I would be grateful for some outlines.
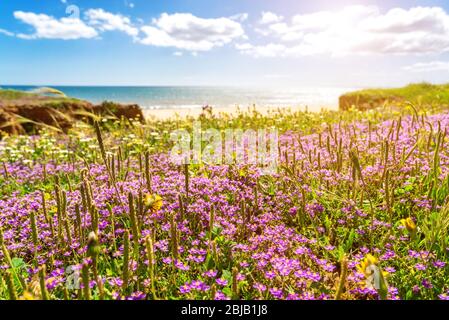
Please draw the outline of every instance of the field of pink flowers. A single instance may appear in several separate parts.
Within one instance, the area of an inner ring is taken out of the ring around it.
[[[252,111],[232,118],[203,116],[201,126],[223,129],[229,126],[245,129],[276,126],[280,132],[278,173],[262,176],[258,167],[238,163],[231,165],[175,165],[170,160],[170,131],[177,128],[191,129],[192,120],[151,121],[146,126],[104,121],[95,128],[81,124],[67,134],[46,130],[35,136],[9,136],[0,141],[0,299],[366,299],[449,299],[448,249],[449,205],[449,115],[446,111],[405,108],[401,111],[386,110],[363,112],[280,112],[263,116]]]

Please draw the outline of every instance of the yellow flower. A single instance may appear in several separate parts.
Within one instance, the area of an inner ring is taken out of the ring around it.
[[[401,224],[406,228],[408,232],[412,234],[412,233],[416,232],[417,227],[414,221],[409,217],[407,219],[403,219],[401,220]]]
[[[372,255],[370,254],[366,254],[368,255],[364,258],[371,264],[373,264],[377,265],[378,263],[378,259]]]
[[[163,200],[162,199],[159,195],[155,194],[147,194],[144,201],[145,205],[151,209],[151,211],[156,211],[160,210],[163,204]]]
[[[417,231],[417,227],[414,221],[409,217],[405,219],[403,219],[400,221],[401,223],[406,229],[410,235],[410,239],[412,240],[416,237]]]
[[[371,288],[376,289],[382,299],[386,299],[388,291],[388,284],[386,280],[387,272],[385,272],[380,268],[378,259],[371,254],[367,254],[363,260],[361,261],[360,265],[357,266],[358,270],[364,274],[366,278],[365,284],[367,288]]]
[[[21,300],[37,300],[37,299],[33,294],[26,290],[27,291],[24,291],[22,296],[18,299]]]
[[[372,255],[371,254],[367,254],[365,257],[357,267],[358,270],[362,273],[366,275],[370,275],[371,273],[372,272],[368,272],[367,268],[371,265],[378,265],[378,259]]]

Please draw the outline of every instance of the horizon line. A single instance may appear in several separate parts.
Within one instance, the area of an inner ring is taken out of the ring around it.
[[[151,87],[156,88],[181,87],[190,88],[245,88],[264,89],[268,88],[279,89],[311,88],[368,88],[379,87],[375,85],[336,85],[332,84],[310,85],[305,84],[288,86],[282,85],[254,85],[244,84],[238,85],[228,84],[218,85],[196,84],[191,85],[185,84],[138,84],[134,85],[128,84],[57,84],[14,84],[0,83],[0,88],[5,87],[81,87],[116,88],[147,88]],[[390,88],[396,86],[381,86],[384,88]]]

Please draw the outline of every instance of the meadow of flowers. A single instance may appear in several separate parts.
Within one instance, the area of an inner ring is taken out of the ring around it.
[[[252,111],[233,116],[204,114],[200,119],[203,128],[258,128],[277,127],[280,133],[278,168],[276,175],[262,175],[257,166],[238,163],[227,165],[176,165],[170,161],[170,131],[181,128],[192,129],[193,119],[153,120],[144,125],[103,118],[96,127],[80,123],[66,135],[47,128],[36,136],[8,136],[0,142],[0,299],[364,299],[449,299],[448,255],[449,245],[449,150],[449,112],[435,107],[427,109],[404,105],[402,109],[311,113],[280,111],[265,116]]]

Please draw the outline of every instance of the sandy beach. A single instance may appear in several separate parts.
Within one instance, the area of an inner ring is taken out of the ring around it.
[[[151,119],[155,119],[164,120],[171,119],[177,117],[181,118],[192,117],[197,117],[203,112],[202,108],[176,108],[172,109],[144,109],[143,111],[146,118]],[[211,109],[215,115],[225,114],[230,115],[236,115],[240,112],[245,112],[252,111],[254,107],[239,107],[219,107]],[[298,111],[304,111],[306,107],[300,106],[295,107],[256,107],[256,110],[260,113],[264,115],[271,113],[278,113],[279,110],[289,111],[293,112]],[[308,111],[319,111],[322,109],[334,110],[338,108],[335,107],[321,107],[323,108],[315,107],[309,108],[308,107]]]

